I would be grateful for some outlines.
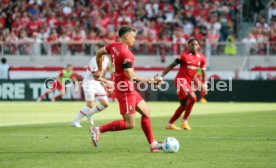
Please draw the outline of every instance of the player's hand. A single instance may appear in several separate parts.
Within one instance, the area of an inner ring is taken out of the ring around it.
[[[164,83],[163,78],[164,77],[159,77],[157,73],[153,78],[155,86],[157,86],[157,87],[162,84]]]

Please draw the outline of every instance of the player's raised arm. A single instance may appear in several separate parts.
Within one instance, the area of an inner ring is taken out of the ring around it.
[[[180,59],[178,58],[176,59],[168,66],[164,69],[161,75],[162,78],[166,76],[165,75],[173,69],[176,65],[180,64]]]

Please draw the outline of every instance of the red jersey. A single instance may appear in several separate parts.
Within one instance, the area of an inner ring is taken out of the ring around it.
[[[128,64],[130,63],[132,64],[132,68],[134,68],[134,56],[132,52],[123,44],[118,42],[114,42],[104,47],[106,51],[106,52],[110,54],[110,59],[111,59],[114,72],[115,91],[125,92],[129,92],[134,91],[134,85],[125,74],[123,66],[124,64]]]
[[[185,78],[188,82],[192,82],[190,81],[193,80],[194,77],[197,72],[198,68],[205,69],[206,69],[206,59],[204,55],[198,52],[196,55],[194,55],[188,51],[185,52],[181,54],[179,59],[180,61],[180,68],[177,75],[175,79],[176,80],[179,78]]]

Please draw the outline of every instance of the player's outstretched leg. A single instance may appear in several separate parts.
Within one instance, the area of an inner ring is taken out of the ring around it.
[[[185,105],[180,105],[175,112],[173,116],[172,116],[167,124],[166,126],[165,124],[165,129],[177,130],[181,130],[182,129],[174,125],[174,122],[180,117],[182,113],[185,109]]]
[[[151,121],[150,118],[150,111],[147,105],[144,100],[142,100],[137,104],[136,111],[137,111],[142,115],[141,120],[141,126],[144,133],[146,137],[148,142],[150,145],[150,151],[153,152],[153,153],[162,151],[162,144],[161,142],[157,142],[154,137],[152,131]]]
[[[104,110],[105,109],[109,106],[109,104],[107,96],[104,96],[104,97],[98,100],[100,104],[95,106],[92,109],[92,106],[90,106],[90,110],[88,111],[86,116],[89,124],[91,125],[89,126],[93,126],[94,124],[94,122],[92,118],[91,117],[95,114],[99,112]]]

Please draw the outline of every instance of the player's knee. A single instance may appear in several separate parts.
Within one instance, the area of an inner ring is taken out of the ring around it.
[[[126,125],[127,129],[133,129],[135,127],[135,123],[128,123],[128,121]]]
[[[91,102],[87,102],[87,108],[88,106],[91,110],[93,107],[93,103]]]
[[[189,98],[190,100],[190,101],[194,102],[198,101],[197,100],[196,96],[193,96]]]
[[[103,102],[101,103],[104,108],[107,108],[109,105],[109,103],[107,102]]]

